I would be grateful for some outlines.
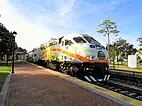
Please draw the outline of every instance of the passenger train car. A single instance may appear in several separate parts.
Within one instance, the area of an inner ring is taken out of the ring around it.
[[[44,44],[41,45],[40,48],[36,48],[38,49],[38,52],[34,52],[33,50],[33,56],[37,56],[36,58],[33,58],[34,63],[35,61],[34,59],[40,64],[45,65],[50,68],[58,71],[63,72],[72,76],[84,76],[84,78],[91,81],[91,80],[96,81],[105,81],[109,80],[110,75],[109,71],[109,67],[108,62],[109,64],[108,56],[108,52],[105,48],[104,46],[103,46],[96,40],[92,37],[87,34],[80,34],[76,33],[74,34],[70,34],[57,39],[51,39],[48,43]]]

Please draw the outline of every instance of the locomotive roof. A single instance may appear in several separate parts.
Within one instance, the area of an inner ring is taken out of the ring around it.
[[[88,36],[91,37],[87,34],[76,33],[72,33],[74,34],[70,34],[63,37],[66,38],[72,38],[80,36],[80,37],[84,36]]]
[[[62,36],[58,38],[51,38],[47,43],[39,45],[41,46],[39,47],[47,45],[51,42],[56,42],[60,39],[63,38],[64,39],[68,38],[66,39],[71,39],[75,37],[89,36],[90,38],[90,35],[86,34],[77,33],[73,33],[71,34],[67,34],[69,35]]]

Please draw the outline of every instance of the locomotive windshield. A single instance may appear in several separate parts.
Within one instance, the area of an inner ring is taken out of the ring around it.
[[[73,40],[77,43],[86,43],[86,41],[81,37],[74,37]]]
[[[97,45],[102,45],[100,43],[93,38],[88,36],[84,36],[84,37],[89,43]]]

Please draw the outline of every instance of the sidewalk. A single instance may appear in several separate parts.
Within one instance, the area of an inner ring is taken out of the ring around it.
[[[43,68],[38,68],[30,64],[27,64],[23,63],[21,64],[17,64],[16,67],[16,71],[14,75],[12,77],[10,87],[10,91],[9,95],[8,106],[120,106],[119,104],[106,98],[78,86],[68,81],[62,79],[46,71],[42,71],[45,69]]]

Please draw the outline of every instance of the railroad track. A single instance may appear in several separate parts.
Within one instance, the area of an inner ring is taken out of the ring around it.
[[[113,91],[127,96],[138,100],[142,101],[142,89],[136,89],[136,87],[130,87],[130,85],[126,85],[126,84],[114,81],[110,80],[111,81],[100,83],[98,82],[94,83],[94,84],[102,87]]]
[[[130,75],[124,74],[112,73],[114,74],[111,74],[110,80],[106,82],[94,82],[90,79],[91,80],[86,80],[82,78],[80,78],[81,80],[97,85],[102,87],[113,91],[124,95],[138,100],[142,101],[142,76],[136,77]]]
[[[139,87],[142,88],[142,73],[135,72],[131,72],[119,71],[111,71],[111,79],[115,80],[113,81],[125,82],[127,84],[134,85]]]

